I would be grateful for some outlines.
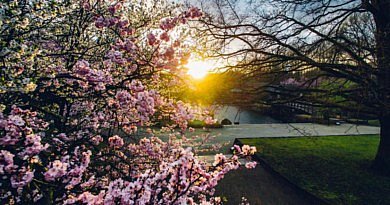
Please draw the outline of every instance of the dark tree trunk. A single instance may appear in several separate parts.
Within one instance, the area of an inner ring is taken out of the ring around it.
[[[381,174],[385,175],[390,176],[390,116],[385,116],[380,119],[381,126],[380,133],[380,142],[376,156],[373,166],[374,169]]]
[[[380,107],[378,111],[381,126],[380,135],[380,143],[373,166],[375,169],[383,174],[390,176],[390,11],[390,0],[371,0],[372,4],[374,8],[372,12],[373,13],[376,25],[376,41],[378,69],[378,94],[379,100],[378,104]]]

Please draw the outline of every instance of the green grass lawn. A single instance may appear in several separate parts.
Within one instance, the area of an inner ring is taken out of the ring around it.
[[[374,159],[379,140],[379,136],[375,135],[366,135],[362,136],[340,136],[318,137],[286,138],[267,138],[243,139],[240,141],[244,144],[256,145],[258,151],[258,155],[264,159],[277,171],[299,186],[314,194],[328,201],[332,204],[390,204],[390,178],[376,175],[369,170],[370,162]]]

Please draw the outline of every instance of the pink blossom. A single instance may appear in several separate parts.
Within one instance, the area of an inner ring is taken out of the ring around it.
[[[13,115],[9,116],[9,118],[10,122],[17,126],[24,126],[25,122],[20,116],[14,115]]]
[[[215,166],[221,163],[224,163],[226,160],[226,158],[223,154],[219,153],[221,154],[216,154],[214,158],[215,158],[214,161],[213,165]]]
[[[121,3],[117,3],[108,7],[108,11],[113,15],[119,10],[121,9],[122,5]]]
[[[96,181],[95,176],[91,176],[93,177],[90,177],[88,181],[83,183],[80,185],[82,188],[91,187],[95,184],[96,184]]]
[[[165,31],[173,29],[175,27],[175,23],[177,23],[172,19],[174,18],[166,18],[162,20],[161,20],[160,24],[160,28],[163,30],[167,30]]]
[[[108,140],[108,141],[111,147],[115,148],[119,148],[123,146],[124,144],[124,142],[122,138],[117,135],[115,135],[111,137]]]
[[[257,162],[247,162],[245,165],[246,168],[251,169],[255,168],[257,164]]]
[[[240,146],[235,144],[233,147],[233,148],[236,152],[241,153],[242,152]]]
[[[23,167],[20,171],[19,175],[12,175],[10,180],[11,182],[11,186],[14,188],[20,188],[25,186],[31,182],[34,176],[34,171],[30,171]]]
[[[118,22],[118,26],[121,28],[125,28],[129,26],[129,21],[127,20],[121,20]]]
[[[164,55],[165,58],[168,59],[173,59],[174,57],[175,52],[173,48],[171,47],[170,47],[166,49]]]
[[[73,68],[76,73],[83,76],[89,74],[90,72],[89,64],[88,61],[84,60],[79,60],[81,61],[77,61],[77,62],[74,67],[75,68]]]
[[[105,24],[107,27],[111,27],[119,23],[120,22],[119,18],[115,17],[110,17],[112,18],[108,18],[104,20],[106,21]]]
[[[256,147],[247,145],[243,145],[242,147],[242,151],[244,155],[253,155],[256,151]]]
[[[14,171],[17,166],[15,164],[14,166],[14,161],[13,159],[15,155],[10,152],[6,150],[1,150],[0,153],[0,174],[4,174],[6,172],[3,171],[6,171],[8,173],[10,173]]]
[[[91,8],[91,4],[90,6],[89,0],[83,0],[82,3],[83,8],[87,10],[90,10]]]
[[[170,40],[169,36],[167,32],[162,32],[164,33],[160,34],[160,39],[167,42]]]
[[[59,139],[63,140],[64,141],[70,141],[71,140],[65,133],[61,133],[57,135]]]
[[[132,53],[136,51],[138,49],[136,44],[130,40],[126,40],[123,48],[128,52]]]
[[[206,124],[209,125],[213,124],[217,122],[217,120],[212,118],[211,116],[207,116],[204,121],[205,121]]]
[[[82,152],[81,165],[84,168],[88,167],[89,163],[90,163],[91,159],[92,152],[89,150],[85,152]]]
[[[186,13],[186,15],[185,15],[187,18],[194,19],[198,18],[203,16],[203,14],[200,9],[195,7],[191,7]]]
[[[173,47],[180,47],[181,44],[179,40],[175,40],[173,44]]]
[[[102,141],[103,143],[103,138],[99,135],[97,135],[91,138],[91,142],[95,145],[99,145]]]
[[[98,28],[102,28],[108,26],[107,21],[101,16],[97,18],[95,22],[95,26]]]
[[[118,64],[121,65],[125,64],[126,61],[125,60],[123,57],[123,53],[119,51],[116,51],[112,50],[108,52],[107,57],[111,59],[112,61],[113,62]]]
[[[154,34],[151,33],[147,34],[147,36],[148,44],[152,46],[156,44],[157,43],[157,39]]]
[[[101,191],[100,194],[96,195],[94,195],[89,192],[84,192],[78,196],[77,200],[85,204],[92,205],[96,205],[103,204],[104,197],[103,199],[103,197],[105,193],[103,192],[105,191]]]
[[[51,168],[47,169],[49,170],[44,173],[45,180],[49,181],[53,181],[56,179],[61,177],[65,175],[67,171],[68,165],[67,163],[64,163],[59,160],[56,160],[51,163]]]

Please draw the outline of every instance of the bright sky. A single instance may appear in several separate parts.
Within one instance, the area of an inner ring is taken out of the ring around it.
[[[196,79],[200,79],[204,77],[209,73],[215,68],[217,67],[216,62],[215,62],[208,60],[189,60],[189,62],[184,66],[188,68],[188,72],[187,73],[191,76]]]

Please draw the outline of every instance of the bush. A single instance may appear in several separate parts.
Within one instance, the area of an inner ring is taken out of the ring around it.
[[[193,120],[188,123],[188,126],[194,128],[223,128],[223,124],[222,126],[219,122],[212,123],[214,124],[206,124],[205,121],[199,120]]]

